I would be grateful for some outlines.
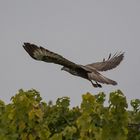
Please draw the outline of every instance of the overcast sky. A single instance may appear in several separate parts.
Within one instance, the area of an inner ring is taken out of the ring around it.
[[[67,96],[71,97],[71,105],[79,105],[81,101],[81,95],[87,92],[96,93],[103,91],[107,94],[117,89],[121,89],[129,100],[135,98],[140,98],[140,0],[98,0],[26,0],[22,1],[16,0],[1,0],[0,3],[0,93],[0,99],[6,102],[9,102],[11,97],[21,88],[27,90],[33,88],[39,91],[44,100],[48,101],[51,100],[55,101],[58,97]],[[97,89],[93,88],[90,82],[60,70],[61,66],[53,64],[49,64],[33,60],[25,51],[22,46],[24,41],[40,45],[50,50],[58,53],[71,60],[79,64],[85,64],[97,61],[102,61],[102,59],[108,57],[109,53],[114,53],[118,51],[125,51],[125,60],[114,70],[109,71],[103,74],[118,82],[118,86],[113,86],[103,85],[103,89]]]

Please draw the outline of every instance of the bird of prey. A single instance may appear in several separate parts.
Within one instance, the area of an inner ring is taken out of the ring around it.
[[[36,60],[52,63],[58,64],[64,66],[60,69],[66,71],[73,75],[81,77],[85,79],[86,79],[92,83],[93,87],[97,87],[101,88],[102,86],[102,85],[98,83],[100,83],[104,84],[117,85],[117,82],[108,78],[104,76],[100,73],[98,72],[102,71],[106,71],[114,68],[119,65],[121,61],[122,61],[124,57],[124,53],[117,53],[114,55],[112,57],[110,53],[108,59],[103,59],[103,61],[89,64],[85,65],[75,64],[77,63],[72,62],[60,55],[56,53],[52,52],[47,49],[44,48],[40,46],[38,47],[37,45],[29,43],[24,43],[23,47],[32,58]]]

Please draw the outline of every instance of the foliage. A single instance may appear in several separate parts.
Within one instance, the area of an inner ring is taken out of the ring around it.
[[[82,96],[82,102],[80,107],[76,107],[70,108],[70,100],[68,97],[58,98],[55,104],[51,102],[47,103],[43,102],[41,97],[39,93],[35,90],[31,90],[27,91],[20,90],[15,96],[11,98],[11,103],[6,105],[3,101],[0,101],[0,140],[133,140],[140,140],[140,100],[136,99],[131,101],[131,105],[133,109],[131,111],[127,110],[128,106],[127,103],[126,98],[120,90],[110,93],[109,102],[109,106],[107,107],[104,106],[105,98],[105,94],[101,93],[94,95],[87,93]]]

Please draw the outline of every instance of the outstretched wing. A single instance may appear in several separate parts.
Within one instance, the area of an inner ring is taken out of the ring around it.
[[[42,47],[39,47],[34,44],[26,43],[24,43],[23,47],[27,52],[33,59],[47,62],[52,63],[59,64],[66,67],[71,68],[79,68],[79,65],[76,64],[66,59],[60,55],[50,51]]]
[[[92,72],[92,69],[95,69],[99,71],[106,71],[114,68],[118,66],[123,59],[124,57],[124,53],[121,53],[117,54],[117,53],[111,57],[111,53],[106,61],[104,58],[102,62],[98,62],[86,65],[85,67],[88,69],[90,69]]]

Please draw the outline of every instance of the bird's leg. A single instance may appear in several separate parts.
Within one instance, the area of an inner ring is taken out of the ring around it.
[[[102,88],[102,87],[96,80],[97,87]]]
[[[92,80],[88,80],[92,83],[93,87],[98,87],[98,84],[94,84]]]

